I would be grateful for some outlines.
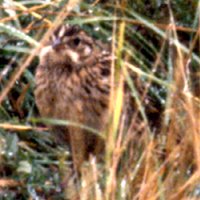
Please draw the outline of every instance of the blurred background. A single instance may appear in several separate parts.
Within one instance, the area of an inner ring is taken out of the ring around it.
[[[134,112],[129,114],[130,127],[124,127],[123,120],[123,114],[113,110],[113,118],[117,119],[109,129],[104,162],[98,163],[93,159],[89,160],[80,180],[79,193],[81,199],[146,200],[161,200],[200,199],[200,52],[200,1],[196,0],[151,0],[140,1],[122,0],[89,0],[85,1],[77,0],[16,0],[1,0],[0,9],[0,199],[78,199],[77,193],[63,187],[63,182],[70,182],[71,178],[67,172],[72,164],[70,153],[67,146],[56,144],[51,135],[47,124],[63,124],[59,121],[52,119],[40,119],[33,95],[34,87],[34,73],[39,62],[38,55],[42,42],[46,40],[51,32],[52,28],[60,24],[77,24],[95,39],[108,43],[112,43],[114,47],[112,51],[116,56],[115,70],[117,75],[123,72],[124,80],[134,101]],[[120,110],[121,102],[116,100],[115,105],[116,110]]]

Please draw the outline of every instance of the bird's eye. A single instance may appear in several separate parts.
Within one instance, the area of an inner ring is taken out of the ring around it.
[[[72,42],[73,42],[73,45],[77,47],[80,43],[81,42],[80,38],[76,37],[78,38],[74,38]]]

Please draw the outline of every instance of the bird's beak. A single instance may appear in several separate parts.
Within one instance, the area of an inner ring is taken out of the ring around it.
[[[55,49],[59,48],[60,46],[61,44],[62,46],[62,40],[61,42],[60,38],[57,38],[53,43],[52,48]]]

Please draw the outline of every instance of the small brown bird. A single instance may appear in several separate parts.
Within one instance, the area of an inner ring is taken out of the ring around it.
[[[92,38],[84,31],[77,26],[62,25],[55,30],[46,46],[43,47],[39,56],[41,59],[36,71],[36,83],[35,96],[37,106],[42,117],[52,118],[72,121],[84,125],[89,126],[99,131],[103,131],[108,121],[108,109],[110,90],[110,71],[111,69],[110,50],[108,46]],[[69,142],[72,152],[74,165],[78,170],[82,163],[89,154],[90,152],[97,153],[103,149],[104,143],[96,136],[80,128],[69,126],[64,128],[58,127],[53,127],[53,131],[57,139],[61,141]]]

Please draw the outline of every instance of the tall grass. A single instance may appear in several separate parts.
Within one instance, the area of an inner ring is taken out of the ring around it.
[[[95,1],[86,3],[86,1],[42,1],[2,1],[0,9],[0,92],[0,199],[82,199],[113,200],[117,199],[146,200],[157,200],[198,199],[200,195],[200,87],[199,13],[200,3],[196,1],[157,2],[153,1],[145,5],[142,1]],[[115,58],[112,63],[112,87],[110,99],[110,110],[111,116],[109,126],[101,135],[106,140],[106,148],[103,161],[99,162],[92,156],[83,166],[80,181],[75,185],[74,176],[71,170],[71,156],[67,146],[56,145],[47,127],[43,125],[53,124],[57,125],[76,126],[87,129],[93,134],[99,134],[96,130],[68,121],[63,121],[56,119],[41,119],[38,114],[33,96],[34,84],[34,72],[38,62],[37,56],[42,44],[48,37],[54,28],[62,23],[78,24],[94,37],[103,41],[112,43],[112,52]]]

